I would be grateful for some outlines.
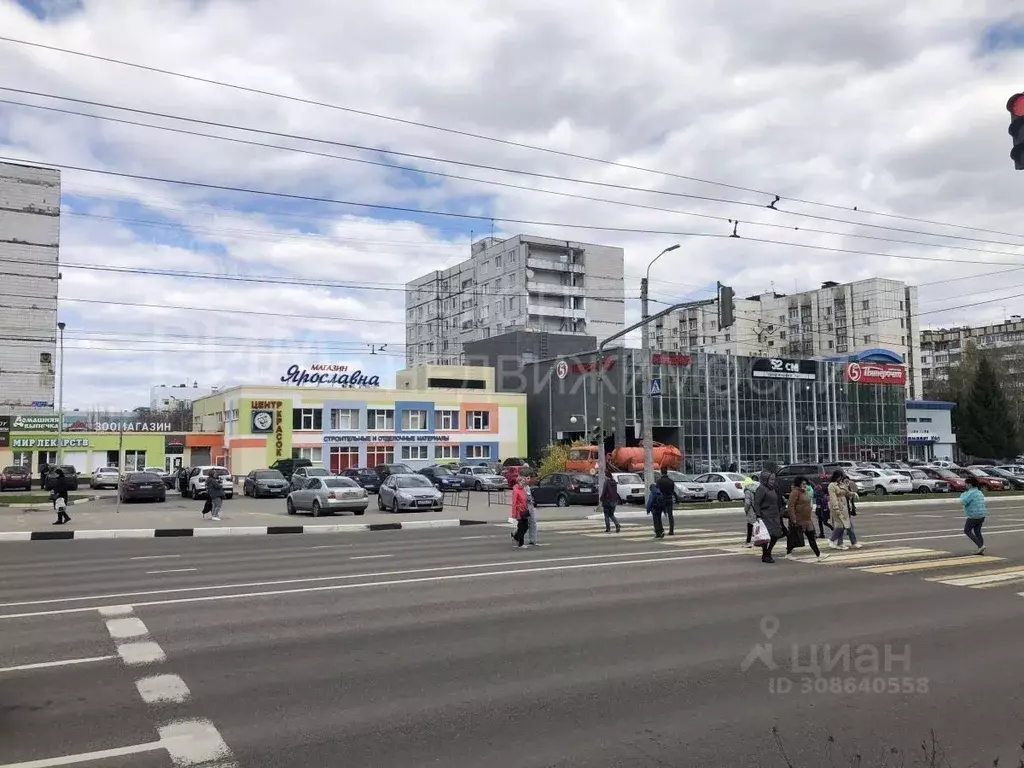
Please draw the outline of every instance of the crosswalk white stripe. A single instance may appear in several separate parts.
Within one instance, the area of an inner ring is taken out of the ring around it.
[[[873,552],[860,553],[853,555],[849,555],[832,553],[832,557],[825,561],[825,565],[843,565],[849,563],[865,563],[877,560],[886,560],[901,559],[910,560],[914,558],[939,557],[948,553],[935,550],[908,548],[900,548],[888,550],[877,550]]]
[[[949,585],[966,587],[1009,582],[1024,579],[1024,566],[1018,566],[1013,568],[970,574],[928,578],[927,581]]]
[[[947,568],[969,565],[979,565],[989,563],[994,563],[1004,559],[996,557],[972,555],[968,556],[959,556],[912,563],[890,564],[871,566],[862,566],[855,569],[867,572],[886,574],[892,574],[925,570]]]

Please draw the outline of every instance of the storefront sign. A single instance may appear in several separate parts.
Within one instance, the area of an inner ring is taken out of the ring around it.
[[[11,420],[10,416],[4,415],[0,417],[0,448],[5,448],[10,446],[10,430]]]
[[[274,431],[275,445],[275,456],[280,459],[284,453],[283,415],[283,403],[278,402],[274,412],[274,417],[275,427]]]
[[[274,419],[275,410],[271,409],[264,409],[258,410],[254,409],[252,412],[251,425],[251,430],[253,434],[269,434],[274,431],[275,417]]]
[[[309,369],[303,369],[296,365],[290,366],[285,375],[280,378],[281,382],[299,385],[310,384],[318,386],[324,385],[342,387],[380,387],[379,377],[375,375],[365,376],[361,370],[349,371],[347,366],[332,364],[312,364]]]
[[[165,436],[164,445],[165,443],[165,455],[181,455],[184,453],[185,441],[185,435],[169,435]]]
[[[88,418],[82,418],[77,415],[64,415],[63,431],[68,432],[146,433],[171,431],[172,426],[170,422],[137,421],[94,421]],[[19,415],[14,417],[10,430],[16,432],[54,432],[61,431],[61,417],[55,413],[46,415]]]
[[[47,432],[58,431],[60,427],[60,415],[16,415],[11,425],[11,431],[45,431]]]
[[[434,434],[428,435],[411,435],[407,433],[401,434],[388,434],[384,435],[366,434],[342,435],[327,435],[323,438],[325,443],[348,443],[352,442],[367,443],[448,443],[452,440],[451,436]]]
[[[677,353],[654,353],[652,356],[652,364],[657,365],[679,366],[684,367],[690,365],[692,361],[691,356]]]
[[[89,447],[89,440],[85,438],[65,438],[61,439],[53,438],[17,438],[13,440],[12,448],[32,448],[83,447]]]
[[[846,366],[846,381],[851,383],[868,384],[895,385],[906,386],[906,368],[900,365],[871,363],[862,363],[852,362]]]
[[[777,358],[758,358],[753,361],[751,374],[753,378],[766,379],[801,380],[813,381],[817,380],[817,362],[810,360],[796,360]]]
[[[555,370],[555,374],[559,379],[563,379],[570,373],[576,374],[594,372],[598,370],[598,361],[590,362],[569,363],[565,360],[560,360],[556,363]],[[610,370],[615,366],[616,358],[609,355],[604,358],[603,363],[601,367],[604,372]]]
[[[105,422],[94,422],[91,424],[86,423],[85,428],[79,429],[77,424],[73,425],[76,431],[111,432],[123,432],[127,433],[148,432],[169,432],[172,427],[170,422]]]

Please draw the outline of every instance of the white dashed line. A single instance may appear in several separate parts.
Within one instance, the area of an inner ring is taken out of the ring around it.
[[[118,605],[116,606],[105,606],[98,609],[101,616],[105,617],[126,616],[133,614],[133,607],[130,605]]]
[[[395,556],[392,554],[375,554],[377,555],[372,555],[354,556],[349,559],[353,560],[367,560],[374,559],[389,558]]]
[[[147,575],[165,574],[172,573],[194,572],[198,570],[198,568],[184,568],[180,569],[175,569],[159,570],[146,572]]]
[[[141,556],[132,557],[129,559],[133,561],[144,560],[166,559],[173,558],[179,558],[182,556],[179,554],[169,554],[167,555]]]
[[[120,640],[148,636],[148,630],[142,620],[133,616],[131,617],[115,618],[107,620],[106,624],[108,631],[113,639]]]
[[[0,674],[14,672],[22,671],[91,663],[108,660],[115,658],[114,654],[102,656],[36,663],[4,668],[0,668]]]
[[[163,651],[157,643],[148,641],[120,644],[117,649],[119,654],[125,663],[130,666],[137,666],[145,664],[158,663],[165,661],[166,657]]]
[[[181,703],[187,701],[190,696],[190,692],[187,686],[179,676],[169,674],[149,677],[136,681],[136,685],[140,695],[146,704]]]
[[[238,765],[234,760],[232,752],[211,722],[207,720],[181,720],[158,728],[162,746],[166,748],[176,768],[185,768],[189,766],[208,766],[212,768],[234,768]]]
[[[163,741],[148,743],[92,752],[31,761],[0,765],[0,768],[55,768],[59,766],[64,766],[90,762],[159,750],[167,748]]]

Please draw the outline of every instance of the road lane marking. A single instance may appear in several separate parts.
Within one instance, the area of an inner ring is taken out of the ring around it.
[[[942,577],[936,577],[926,578],[927,581],[955,586],[963,586],[968,587],[1009,582],[1024,579],[1024,565],[979,572],[949,575]]]
[[[466,536],[458,537],[458,540],[466,541],[469,540],[492,539],[493,538],[504,538],[499,534],[489,534],[491,535]]]
[[[868,552],[859,552],[855,554],[845,554],[832,553],[832,557],[822,562],[823,565],[843,565],[849,563],[866,563],[876,560],[890,560],[894,559],[911,560],[917,558],[928,558],[945,556],[949,553],[935,550],[912,548],[895,548],[893,549],[879,549]]]
[[[914,517],[921,518],[940,518],[938,519],[949,517],[952,515],[930,514],[915,514]]]
[[[317,545],[310,548],[314,550],[323,549],[346,548],[350,548],[355,545],[349,544],[341,544],[339,545]]]
[[[198,719],[176,721],[158,728],[162,746],[167,749],[175,768],[186,768],[190,766],[209,766],[209,768],[236,768],[237,764],[231,751],[213,724],[207,720]]]
[[[1005,559],[991,556],[984,556],[971,555],[967,556],[956,556],[934,560],[911,563],[878,565],[874,566],[862,566],[854,569],[872,573],[891,574],[915,571],[956,567],[968,565],[977,565],[999,561]]]
[[[0,768],[56,768],[60,766],[64,766],[90,762],[160,750],[166,748],[162,740],[148,743],[73,755],[68,755],[59,757],[0,765]]]
[[[74,659],[68,659],[56,661],[35,663],[4,668],[0,668],[0,674],[14,672],[65,666],[98,662],[117,658],[113,655],[100,656]]]
[[[102,617],[106,617],[127,616],[133,614],[133,608],[129,605],[115,605],[111,606],[100,607],[99,612]]]
[[[132,617],[116,618],[110,619],[106,622],[106,626],[112,638],[116,640],[121,640],[139,637],[144,637],[149,634],[148,630],[142,620],[133,616]]]
[[[198,571],[198,568],[183,568],[179,569],[171,569],[150,571],[146,572],[147,575],[151,575],[173,573],[193,572]]]
[[[143,560],[168,559],[173,558],[179,558],[182,556],[179,554],[168,554],[166,555],[140,556],[131,557],[130,560],[134,561]]]
[[[336,591],[373,587],[382,587],[435,582],[456,581],[488,577],[542,573],[622,566],[680,562],[729,557],[734,557],[736,553],[721,552],[696,555],[692,554],[621,561],[590,563],[579,563],[531,568],[508,569],[470,573],[439,575],[413,578],[363,582],[352,584],[337,584],[289,589],[218,595],[210,595],[138,602],[134,603],[134,608],[276,596]],[[0,619],[12,619],[71,614],[96,610],[98,606],[15,614],[0,615]],[[160,654],[159,662],[163,660],[163,653],[155,643],[124,644],[117,649],[125,659],[124,649],[130,645],[153,645]],[[126,663],[149,663],[148,659],[144,661],[130,662]],[[656,554],[667,554],[664,549]]]
[[[136,681],[136,686],[143,701],[148,704],[182,703],[188,700],[190,696],[190,691],[185,683],[178,675],[166,674],[143,678]]]
[[[136,666],[153,663],[159,663],[165,661],[166,657],[163,651],[157,643],[148,641],[124,643],[117,647],[118,652],[124,662],[130,666]]]
[[[373,555],[354,556],[349,559],[353,560],[366,560],[375,559],[390,558],[394,556],[393,554],[377,554]]]

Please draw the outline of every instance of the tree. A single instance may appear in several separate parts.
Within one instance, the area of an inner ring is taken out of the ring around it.
[[[1016,423],[994,365],[987,355],[981,355],[969,390],[957,399],[957,421],[958,439],[965,452],[974,457],[1005,458],[1016,456],[1018,451],[1018,433]]]

